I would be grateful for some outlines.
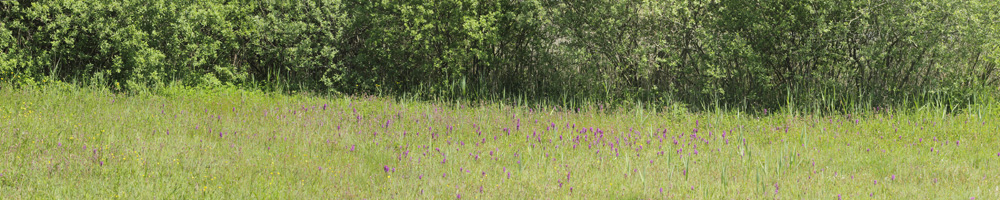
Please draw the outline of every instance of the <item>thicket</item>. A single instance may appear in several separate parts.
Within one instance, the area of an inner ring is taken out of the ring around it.
[[[1000,40],[998,36],[1000,3],[990,0],[761,0],[589,0],[567,1],[545,0],[391,0],[377,1],[291,0],[229,1],[215,0],[24,0],[0,2],[0,81],[12,86],[58,81],[102,86],[118,91],[140,91],[171,84],[211,87],[227,85],[277,91],[309,91],[333,94],[375,94],[439,99],[512,100],[573,106],[585,102],[619,105],[645,101],[646,105],[691,105],[696,108],[714,106],[752,110],[799,105],[834,111],[859,106],[903,106],[931,100],[956,107],[973,103],[987,96],[996,97],[1000,84]]]

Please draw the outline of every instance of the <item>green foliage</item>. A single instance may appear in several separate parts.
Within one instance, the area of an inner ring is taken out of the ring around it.
[[[721,1],[592,1],[560,2],[550,6],[556,13],[557,36],[566,41],[559,46],[562,59],[580,67],[578,75],[596,78],[588,89],[600,93],[599,98],[614,102],[616,98],[647,100],[665,93],[678,100],[697,105],[709,102],[748,108],[782,108],[789,105],[821,102],[833,110],[846,110],[858,105],[874,106],[903,104],[910,98],[922,101],[940,101],[956,105],[968,104],[974,91],[997,85],[998,74],[989,56],[995,55],[996,31],[977,27],[996,27],[995,23],[986,22],[996,17],[995,3],[943,1],[746,1],[725,0]]]
[[[237,47],[237,41],[233,41],[231,21],[233,4],[225,6],[208,2],[203,4],[179,5],[175,2],[159,1],[126,1],[118,2],[53,0],[21,5],[9,1],[5,2],[14,13],[12,23],[7,26],[13,33],[15,42],[8,49],[9,56],[17,58],[11,65],[22,68],[18,70],[33,77],[45,76],[66,80],[104,84],[116,90],[132,90],[173,80],[190,81],[194,84],[211,84],[206,77],[221,77],[223,81],[232,82],[238,81],[239,70],[220,59],[221,55]]]
[[[974,104],[974,94],[996,95],[1000,81],[1000,27],[994,22],[1000,19],[995,1],[916,0],[802,1],[677,0],[493,1],[465,0],[422,1],[404,0],[381,1],[293,0],[237,1],[45,0],[41,1],[0,1],[0,77],[16,86],[42,83],[53,80],[97,85],[119,91],[141,91],[149,87],[162,87],[173,82],[186,86],[213,87],[229,86],[258,88],[269,91],[311,91],[334,94],[381,94],[433,99],[500,100],[524,103],[554,102],[575,108],[585,102],[613,105],[691,105],[697,108],[719,107],[758,110],[810,105],[829,111],[842,111],[860,107],[940,101],[950,105]]]
[[[535,1],[496,1],[447,0],[443,1],[374,1],[350,2],[348,6],[356,20],[350,28],[351,32],[346,41],[344,54],[350,78],[339,85],[342,89],[358,92],[372,92],[378,90],[405,92],[424,90],[428,95],[479,98],[468,94],[468,88],[485,90],[479,94],[497,93],[508,91],[525,93],[538,90],[543,85],[535,83],[546,77],[544,73],[546,52],[536,52],[543,49],[546,41],[540,28],[544,17],[539,3]]]

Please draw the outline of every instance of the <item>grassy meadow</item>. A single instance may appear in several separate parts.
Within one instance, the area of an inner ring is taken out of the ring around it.
[[[0,199],[416,199],[1000,199],[1000,105],[979,105],[951,113],[931,105],[907,110],[878,109],[842,115],[817,115],[782,112],[754,116],[734,111],[692,113],[645,109],[606,109],[589,105],[578,111],[560,108],[416,101],[371,97],[322,97],[311,95],[282,95],[239,90],[202,90],[168,89],[155,95],[123,95],[95,89],[55,86],[0,90]]]

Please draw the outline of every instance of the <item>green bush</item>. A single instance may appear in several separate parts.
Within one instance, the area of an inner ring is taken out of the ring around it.
[[[335,87],[346,91],[363,92],[390,91],[404,93],[421,90],[427,94],[438,96],[467,97],[477,98],[473,90],[477,90],[482,95],[504,91],[525,93],[541,87],[537,82],[547,75],[542,72],[547,66],[545,52],[540,52],[547,41],[541,29],[543,14],[538,1],[502,1],[446,0],[442,1],[372,1],[350,2],[347,7],[355,21],[350,27],[342,53],[346,70],[343,81]]]
[[[999,82],[1000,46],[997,1],[916,0],[820,1],[659,0],[509,1],[454,0],[434,1],[399,0],[381,1],[294,0],[237,1],[95,0],[43,0],[39,1],[0,1],[0,78],[14,86],[57,80],[108,87],[116,91],[137,91],[173,84],[203,87],[251,87],[271,91],[310,91],[335,94],[375,94],[454,99],[553,102],[571,107],[585,102],[620,105],[643,102],[647,105],[694,105],[695,109],[717,106],[750,110],[803,106],[835,111],[882,105],[901,105],[934,101],[957,105],[974,103],[974,95],[986,93],[995,96]]]
[[[559,46],[563,60],[581,68],[575,75],[593,77],[592,85],[584,88],[597,93],[596,98],[611,101],[615,99],[652,99],[665,93],[678,100],[694,105],[718,103],[732,107],[775,108],[797,105],[823,104],[837,111],[857,106],[897,105],[909,100],[928,101],[933,99],[958,104],[972,103],[967,100],[979,88],[997,85],[998,74],[993,69],[996,63],[988,61],[990,55],[997,55],[986,44],[997,43],[996,31],[979,27],[997,27],[991,20],[996,18],[996,3],[973,1],[786,1],[782,0],[766,1],[595,1],[557,2],[550,6],[557,13],[554,23],[559,31],[555,33],[566,41]]]

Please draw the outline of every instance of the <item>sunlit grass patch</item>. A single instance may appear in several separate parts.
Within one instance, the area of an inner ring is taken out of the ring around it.
[[[578,112],[563,109],[405,101],[367,97],[334,98],[272,95],[238,90],[188,91],[173,95],[123,95],[85,89],[36,88],[28,90],[2,90],[0,98],[0,158],[0,196],[11,198],[219,198],[450,199],[454,198],[521,199],[549,198],[570,199],[698,199],[735,198],[852,199],[873,197],[879,199],[989,199],[1000,198],[1000,148],[996,110],[941,114],[940,110],[888,111],[829,116],[786,114],[759,116],[728,112],[673,114],[585,108]]]

